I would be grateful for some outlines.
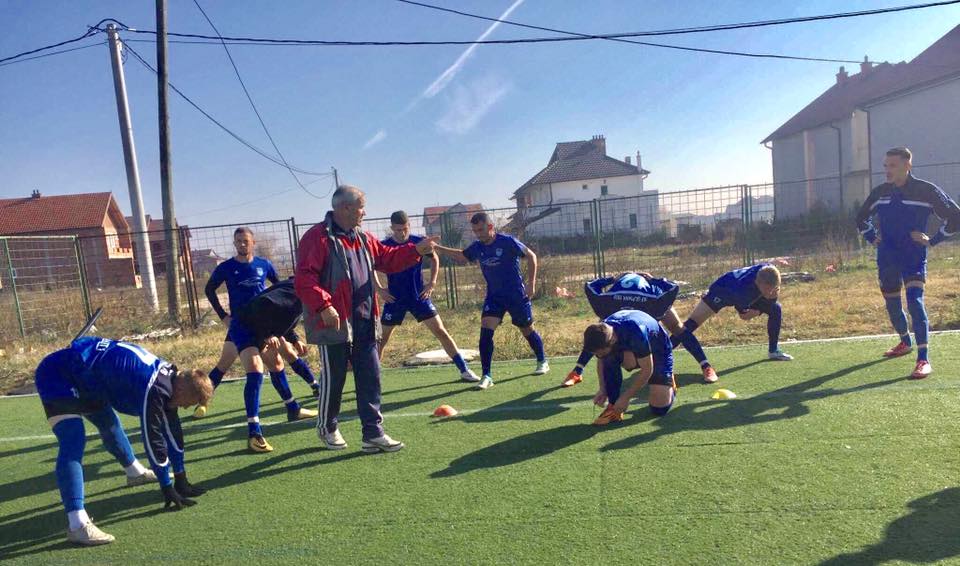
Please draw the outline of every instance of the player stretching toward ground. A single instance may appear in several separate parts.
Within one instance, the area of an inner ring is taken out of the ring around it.
[[[911,175],[912,155],[909,149],[900,147],[887,151],[884,161],[887,182],[873,189],[857,214],[858,227],[866,240],[876,246],[879,283],[893,327],[900,336],[900,343],[885,353],[885,357],[896,357],[911,353],[912,345],[901,300],[901,289],[905,284],[907,304],[917,345],[917,363],[911,375],[912,379],[922,379],[933,373],[928,357],[928,319],[923,299],[926,273],[927,248],[935,245],[960,230],[960,207],[936,186]],[[931,214],[940,219],[940,226],[933,238],[925,234]]]
[[[302,305],[295,295],[292,278],[274,285],[250,300],[237,311],[235,319],[231,323],[231,333],[240,352],[239,356],[247,372],[247,378],[244,389],[244,398],[248,429],[248,448],[254,452],[269,452],[274,450],[264,437],[259,419],[260,393],[264,369],[270,372],[272,383],[286,405],[288,422],[316,417],[318,412],[301,408],[289,388],[278,351],[284,341],[294,346],[301,355],[307,351],[294,330],[302,315]]]
[[[606,318],[601,322],[588,326],[584,333],[583,349],[598,357],[597,369],[599,380],[599,387],[593,403],[602,407],[607,403],[605,410],[592,422],[596,427],[620,421],[632,398],[649,382],[649,407],[656,416],[663,416],[671,409],[676,393],[676,387],[673,375],[672,343],[667,332],[650,314],[636,310],[622,310]],[[633,381],[621,395],[623,376],[622,370],[636,371]]]
[[[236,312],[250,300],[264,290],[267,280],[274,284],[280,281],[271,261],[254,255],[255,242],[253,233],[249,228],[241,227],[234,231],[234,244],[237,255],[216,267],[205,287],[205,294],[211,306],[228,328],[218,363],[209,375],[215,388],[220,384],[225,374],[238,358],[239,350],[231,334],[231,316],[222,308],[216,291],[224,282],[227,286],[231,314]],[[288,343],[282,341],[279,353],[296,373],[308,383],[317,397],[319,386],[307,363],[299,356],[306,352],[298,352]],[[282,389],[289,390],[283,364],[278,360],[271,360],[271,366],[279,369],[271,371],[271,379],[279,394]],[[205,405],[199,405],[194,412],[194,418],[203,418],[209,408]],[[315,416],[309,413],[305,418]]]
[[[673,306],[680,288],[675,282],[666,279],[656,278],[645,272],[635,273],[629,272],[616,277],[601,278],[584,284],[584,291],[593,310],[601,320],[620,310],[639,310],[648,314],[665,326],[672,334],[671,339],[673,344],[682,343],[701,366],[705,381],[711,383],[717,380],[715,371],[709,364],[701,345],[693,333],[686,330]],[[575,367],[562,382],[561,387],[569,387],[581,382],[583,369],[594,355],[585,349],[579,356]]]
[[[401,272],[387,275],[388,280],[387,289],[380,289],[385,302],[381,318],[383,328],[379,353],[381,358],[391,335],[395,328],[401,325],[408,311],[412,314],[418,323],[423,323],[440,342],[444,350],[459,370],[461,379],[468,382],[479,382],[480,378],[468,368],[454,341],[446,329],[431,300],[431,296],[439,274],[439,259],[435,253],[423,258],[430,261],[431,278],[427,285],[423,284],[422,269],[423,261]],[[408,216],[404,211],[396,211],[391,216],[391,230],[393,235],[380,242],[387,247],[396,247],[411,242],[415,244],[423,240],[421,236],[411,235]]]
[[[763,313],[768,315],[767,331],[768,335],[768,358],[777,361],[791,361],[793,357],[779,349],[778,345],[782,322],[782,307],[777,301],[781,283],[781,277],[777,268],[771,264],[761,263],[756,265],[731,271],[718,278],[712,285],[685,322],[683,327],[692,334],[708,319],[725,307],[734,306],[742,320],[749,320]]]
[[[492,222],[486,213],[481,212],[473,215],[470,222],[472,230],[477,240],[465,249],[461,250],[437,245],[436,249],[451,258],[473,262],[478,262],[487,285],[487,292],[482,313],[479,347],[483,376],[477,387],[485,390],[493,385],[491,365],[494,349],[493,336],[505,313],[509,312],[514,325],[518,327],[528,342],[538,361],[534,374],[541,375],[549,372],[549,365],[546,359],[542,339],[533,326],[533,316],[530,298],[536,291],[537,256],[514,237],[496,233]],[[527,258],[529,284],[525,287],[520,267],[520,258]]]
[[[85,444],[84,416],[95,425],[107,450],[126,469],[129,486],[159,480],[166,506],[176,510],[196,503],[190,499],[205,492],[187,481],[184,463],[184,444],[177,408],[205,402],[213,392],[205,373],[198,371],[182,371],[137,345],[96,337],[76,339],[68,348],[54,352],[43,359],[36,370],[35,381],[40,399],[59,446],[55,469],[56,478],[69,523],[67,537],[70,542],[85,545],[107,544],[115,538],[97,528],[85,511],[82,462]],[[152,470],[148,472],[135,458],[132,448],[115,411],[139,417],[141,435]],[[171,465],[175,479],[170,478]]]

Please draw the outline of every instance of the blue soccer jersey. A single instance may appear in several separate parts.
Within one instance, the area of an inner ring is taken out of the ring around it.
[[[762,297],[760,290],[756,283],[756,277],[760,270],[771,264],[761,263],[756,265],[742,268],[728,272],[716,280],[711,286],[707,294],[703,299],[715,312],[727,306],[733,306],[740,312],[747,310]]]
[[[391,295],[399,301],[417,301],[423,289],[423,280],[422,275],[423,263],[422,261],[409,268],[398,273],[388,274],[388,289]],[[395,247],[411,243],[416,244],[424,239],[422,236],[410,235],[407,242],[401,243],[396,242],[391,236],[381,241],[382,244],[389,247]]]
[[[611,277],[596,279],[585,284],[584,290],[593,310],[602,319],[624,309],[633,309],[640,310],[659,320],[672,306],[680,288],[675,282],[659,278],[647,278],[636,273],[626,273],[617,278]]]
[[[213,308],[222,319],[228,314],[223,310],[216,295],[216,290],[221,284],[226,283],[229,298],[230,314],[236,313],[248,302],[266,289],[266,281],[276,283],[280,280],[271,261],[255,256],[250,262],[242,262],[234,258],[224,261],[215,268],[205,288],[205,293]]]
[[[75,385],[81,393],[92,398],[98,398],[109,402],[110,406],[119,412],[131,415],[140,415],[144,408],[145,397],[157,378],[160,367],[168,364],[161,359],[137,345],[103,338],[85,337],[74,341],[70,348],[75,354],[75,359],[78,367],[74,368]]]
[[[617,338],[616,351],[620,353],[628,351],[634,353],[638,358],[653,354],[656,359],[672,349],[670,341],[665,331],[655,319],[642,311],[634,310],[621,310],[605,318],[604,322],[612,327]]]
[[[520,258],[527,256],[527,247],[511,235],[497,234],[491,244],[485,244],[478,240],[463,250],[463,254],[470,262],[478,262],[487,285],[487,297],[493,297],[505,299],[523,298],[526,294],[524,282],[520,266]]]

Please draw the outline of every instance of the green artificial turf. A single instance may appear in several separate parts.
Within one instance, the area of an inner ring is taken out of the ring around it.
[[[783,345],[798,359],[789,363],[765,361],[764,346],[707,350],[722,379],[715,385],[703,385],[688,353],[677,351],[679,398],[666,418],[652,418],[643,401],[635,401],[623,424],[598,429],[589,425],[598,411],[589,403],[597,383],[592,363],[583,384],[565,390],[556,386],[572,365],[572,359],[553,359],[551,374],[532,377],[532,360],[494,365],[495,387],[482,393],[459,381],[453,367],[385,371],[384,409],[387,432],[408,445],[397,454],[362,455],[351,382],[344,396],[345,420],[340,427],[351,447],[338,453],[320,450],[313,421],[289,423],[273,389],[263,386],[265,434],[276,450],[269,454],[247,454],[241,383],[226,383],[219,389],[207,419],[195,420],[182,410],[187,441],[187,470],[192,481],[211,490],[195,506],[177,513],[163,512],[158,487],[125,488],[123,472],[91,434],[84,463],[88,513],[118,541],[99,548],[76,548],[65,543],[65,520],[52,472],[57,450],[36,397],[0,399],[0,558],[23,564],[117,564],[152,563],[227,564],[852,564],[960,562],[960,334],[933,336],[934,376],[924,381],[906,380],[914,359],[883,360],[878,354],[891,345],[891,338]],[[441,421],[428,416],[439,404],[451,404],[463,414]],[[709,398],[720,386],[736,392],[737,399],[717,402]],[[133,419],[123,417],[138,455],[143,452]],[[293,392],[305,396],[308,388],[291,374]]]

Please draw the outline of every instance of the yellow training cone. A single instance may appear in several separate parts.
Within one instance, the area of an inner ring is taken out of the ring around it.
[[[727,389],[719,389],[712,394],[711,399],[718,400],[726,400],[733,399],[737,397],[735,393]]]

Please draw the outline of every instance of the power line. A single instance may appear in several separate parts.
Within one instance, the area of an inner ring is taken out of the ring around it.
[[[282,167],[304,174],[314,176],[324,177],[330,175],[327,172],[321,173],[306,170],[286,164],[270,154],[249,142],[234,132],[207,112],[182,92],[173,83],[167,83],[170,88],[205,117],[243,145],[270,161]],[[141,64],[151,71],[156,74],[157,70],[152,66],[135,50],[126,41],[122,41],[126,49],[128,49]]]
[[[100,46],[105,45],[107,42],[98,42],[90,44],[41,54],[30,57],[21,58],[16,60],[7,60],[6,62],[0,63],[0,67],[12,65],[53,56]]]
[[[221,40],[224,49],[236,76],[248,101],[256,116],[263,130],[270,142],[277,155],[297,184],[305,193],[315,198],[324,198],[309,191],[289,165],[266,125],[252,97],[226,44]],[[193,1],[200,12],[217,35],[221,36],[220,32],[207,14],[203,9],[197,0]]]

